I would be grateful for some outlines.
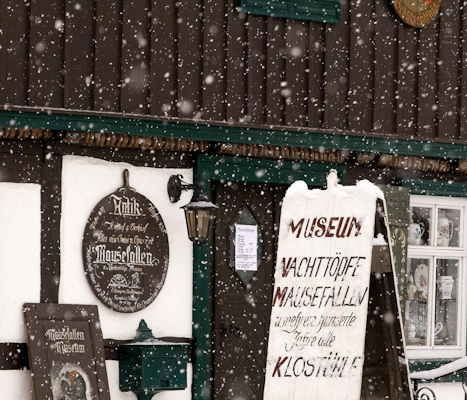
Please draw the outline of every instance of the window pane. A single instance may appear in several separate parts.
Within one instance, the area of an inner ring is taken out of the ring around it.
[[[406,313],[406,320],[405,325],[407,341],[407,345],[427,345],[427,327],[428,321],[427,314],[427,310],[429,290],[429,273],[430,259],[412,258],[409,260],[407,290]]]
[[[458,311],[457,292],[458,282],[459,260],[455,259],[438,259],[436,263],[436,289],[434,333],[434,341],[435,345],[457,345]]]
[[[430,225],[432,209],[427,207],[411,207],[412,215],[412,221],[409,228],[408,237],[408,244],[413,245],[431,245],[430,236]]]
[[[440,208],[438,211],[437,241],[437,246],[450,247],[459,247],[460,227],[460,219],[461,217],[460,210],[444,208]]]

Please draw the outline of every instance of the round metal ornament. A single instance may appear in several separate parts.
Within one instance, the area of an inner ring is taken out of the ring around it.
[[[439,11],[441,4],[441,0],[391,0],[393,6],[398,15],[404,22],[413,27],[423,27],[433,20]]]
[[[83,241],[83,253],[85,273],[93,291],[103,304],[115,311],[126,313],[136,312],[143,309],[153,302],[163,286],[168,267],[169,257],[169,250],[167,232],[161,216],[155,206],[145,197],[129,186],[129,173],[126,169],[124,173],[125,186],[105,197],[96,205],[89,218],[85,229]]]

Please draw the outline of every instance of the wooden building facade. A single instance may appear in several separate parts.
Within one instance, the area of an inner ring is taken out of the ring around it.
[[[163,118],[269,129],[285,129],[348,135],[353,134],[465,144],[465,71],[463,46],[465,19],[462,1],[443,2],[439,16],[424,28],[413,28],[401,22],[387,1],[360,1],[356,3],[344,3],[341,24],[331,24],[247,15],[237,12],[235,2],[165,2],[135,1],[107,2],[89,0],[85,2],[50,2],[47,7],[35,2],[5,2],[2,6],[2,38],[1,85],[3,104],[10,106],[74,110],[99,113],[138,114],[139,118]]]
[[[10,310],[20,314],[21,302],[64,303],[99,303],[76,281],[75,270],[82,270],[68,232],[71,217],[72,169],[77,168],[86,175],[96,164],[103,175],[91,187],[97,188],[121,172],[121,162],[142,179],[147,167],[161,187],[145,195],[169,215],[178,216],[171,223],[179,247],[192,249],[179,225],[180,209],[166,202],[166,182],[171,174],[182,174],[189,180],[202,182],[211,199],[223,209],[210,244],[193,247],[193,262],[184,260],[180,291],[194,293],[179,316],[190,328],[168,331],[179,322],[169,311],[177,296],[161,300],[161,317],[148,310],[147,322],[168,328],[154,327],[156,336],[191,339],[189,389],[164,395],[182,399],[226,399],[239,394],[249,399],[262,399],[262,384],[251,378],[262,375],[275,254],[275,231],[285,186],[300,178],[311,186],[323,187],[328,169],[337,168],[343,184],[352,184],[363,178],[393,189],[387,200],[399,268],[398,285],[412,370],[430,369],[467,355],[467,239],[467,10],[462,0],[442,0],[439,12],[425,27],[412,27],[401,21],[389,0],[342,1],[340,22],[336,23],[242,13],[235,0],[160,0],[66,0],[11,0],[0,2],[0,183],[37,184],[39,197],[37,274],[28,279],[38,296],[14,298]],[[262,227],[262,262],[256,274],[248,278],[235,270],[229,258],[231,223],[239,218]],[[0,334],[0,380],[6,382],[28,364],[21,332]],[[112,399],[120,400],[116,375],[117,344],[133,337],[112,328],[103,331],[109,363]],[[436,392],[458,396],[460,374],[455,374],[427,384]],[[408,285],[423,272],[426,265],[429,285],[417,299],[407,297]],[[438,299],[440,276],[453,276],[456,297]],[[442,225],[441,216],[449,219],[450,239],[444,244],[436,239]],[[420,325],[412,329],[414,307],[425,310]],[[441,309],[437,300],[456,300],[454,305]],[[414,223],[423,231],[418,238],[410,237]],[[103,321],[115,321],[116,316],[103,310]],[[256,297],[259,315],[251,308],[250,297]],[[85,181],[76,193],[87,197]],[[232,387],[224,383],[230,373],[234,375]],[[255,314],[256,325],[244,316]],[[233,356],[238,367],[228,369]],[[383,353],[373,357],[385,364]],[[122,325],[133,324],[137,314]]]

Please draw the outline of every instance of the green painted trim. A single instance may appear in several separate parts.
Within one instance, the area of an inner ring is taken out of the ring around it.
[[[212,181],[226,180],[233,181],[262,182],[281,184],[289,184],[296,180],[304,180],[312,186],[325,186],[327,173],[332,168],[337,170],[343,184],[345,181],[345,170],[343,166],[327,165],[315,163],[298,163],[286,161],[268,160],[227,156],[212,156],[199,154],[197,158],[196,169],[194,174],[197,181],[203,183],[205,192],[210,194],[210,186]],[[193,285],[193,339],[194,345],[193,360],[193,380],[192,391],[194,400],[206,400],[211,398],[210,388],[212,378],[211,363],[212,346],[211,337],[212,316],[211,297],[212,274],[210,245],[194,246]]]
[[[324,186],[326,183],[326,176],[330,169],[336,169],[340,178],[342,184],[345,182],[345,167],[341,165],[335,165],[305,162],[296,162],[277,160],[270,160],[229,156],[218,156],[200,155],[198,159],[199,166],[202,166],[200,178],[204,181],[209,180],[219,180],[223,179],[233,181],[261,182],[280,184],[290,184],[297,180],[304,180],[308,184],[314,186]]]
[[[250,13],[256,15],[262,15],[283,18],[288,18],[330,23],[338,23],[341,21],[342,5],[339,0],[307,0],[303,1],[271,0],[241,0],[238,9],[239,12]]]
[[[438,181],[427,180],[417,179],[402,179],[402,186],[410,188],[411,194],[437,196],[467,197],[467,182]]]
[[[467,158],[467,145],[461,144],[384,138],[347,135],[343,132],[317,132],[295,131],[283,129],[265,129],[234,126],[167,121],[131,117],[127,118],[120,116],[74,114],[70,112],[54,110],[50,112],[16,111],[0,111],[0,126],[25,127],[41,129],[87,131],[190,139],[229,143],[264,144],[279,146],[334,149],[341,150],[399,154],[446,158]]]
[[[211,293],[210,257],[210,245],[204,244],[199,246],[194,244],[193,247],[193,323],[192,330],[193,340],[192,363],[193,372],[192,385],[192,390],[193,400],[210,400],[211,383],[210,379],[211,375],[211,306],[210,297]]]
[[[409,368],[410,372],[426,371],[438,368],[444,365],[456,360],[457,359],[428,359],[424,360],[409,360]],[[423,383],[436,383],[441,382],[445,383],[452,382],[462,382],[462,378],[466,370],[460,370],[460,371],[450,374],[441,377],[433,380],[429,379],[421,379],[416,382]]]

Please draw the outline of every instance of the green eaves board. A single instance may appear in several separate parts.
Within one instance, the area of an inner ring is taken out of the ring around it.
[[[297,1],[285,0],[240,0],[239,3],[238,11],[251,14],[295,19],[306,20],[330,23],[339,23],[341,19],[341,15],[342,9],[340,0],[301,0]]]

